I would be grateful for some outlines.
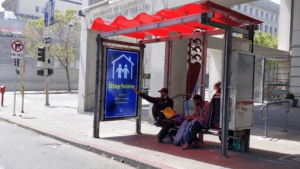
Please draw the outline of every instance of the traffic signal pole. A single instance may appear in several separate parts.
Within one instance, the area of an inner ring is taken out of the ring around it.
[[[51,1],[53,0],[49,0],[48,3],[48,24],[47,22],[48,28],[48,38],[50,38],[50,31],[51,15]],[[47,74],[46,79],[46,88],[45,92],[46,94],[46,99],[45,106],[50,106],[49,101],[49,77]],[[46,61],[45,60],[47,71],[48,71],[49,66],[48,59],[50,59],[50,44],[52,43],[47,43],[46,46],[46,54],[45,59]]]
[[[21,65],[22,65],[21,69],[21,73],[20,86],[20,92],[22,96],[22,108],[21,113],[24,113],[24,109],[23,111],[24,105],[24,81],[25,65],[25,58],[23,57]],[[24,38],[25,26],[26,16],[24,16],[23,19],[23,31],[22,33]]]

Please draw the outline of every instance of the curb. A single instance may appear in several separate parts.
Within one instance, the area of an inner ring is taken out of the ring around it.
[[[13,124],[16,124],[21,127],[25,129],[31,130],[37,133],[63,142],[87,151],[90,151],[99,155],[101,155],[108,158],[112,158],[113,157],[115,161],[118,161],[122,163],[127,164],[131,166],[136,168],[147,169],[174,169],[173,167],[167,166],[163,164],[156,163],[148,160],[142,159],[140,159],[134,156],[119,152],[100,146],[81,141],[64,136],[56,133],[45,130],[39,129],[33,126],[28,125],[23,123],[17,122],[8,118],[0,116],[0,120],[3,121]]]

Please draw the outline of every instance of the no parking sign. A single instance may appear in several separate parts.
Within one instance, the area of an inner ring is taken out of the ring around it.
[[[11,58],[16,59],[23,59],[24,43],[23,41],[17,40],[12,40],[11,47]]]

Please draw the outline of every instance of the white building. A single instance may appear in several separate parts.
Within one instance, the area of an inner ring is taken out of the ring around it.
[[[2,7],[6,10],[4,11],[10,11],[22,14],[29,15],[37,17],[43,17],[44,15],[44,11],[45,3],[49,1],[47,0],[6,0],[2,3]],[[61,11],[61,12],[65,12],[66,9],[74,9],[78,10],[81,9],[82,0],[56,0],[55,3],[55,8]]]
[[[231,9],[236,11],[254,18],[262,21],[263,23],[259,25],[259,29],[263,32],[270,33],[273,37],[273,35],[278,33],[279,23],[279,21],[280,5],[268,0],[258,0],[260,1],[255,1],[247,3],[235,5],[231,7]]]

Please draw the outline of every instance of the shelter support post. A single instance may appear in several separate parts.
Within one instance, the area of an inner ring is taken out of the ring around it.
[[[205,36],[204,35],[203,40],[201,46],[202,46],[201,61],[201,76],[200,80],[201,78],[200,87],[201,87],[200,90],[200,94],[204,100],[205,98],[205,91],[206,75],[206,69],[207,53],[207,41]]]
[[[99,34],[98,34],[96,39],[97,43],[97,55],[96,72],[95,97],[94,117],[93,133],[93,137],[95,138],[99,138],[100,124],[100,114],[102,110],[101,109],[101,105],[102,101],[101,97],[102,87],[102,77],[103,59],[103,40]]]
[[[261,58],[261,74],[260,85],[259,98],[259,102],[262,103],[263,103],[264,97],[264,87],[265,71],[265,62],[266,58]]]
[[[230,63],[232,52],[232,26],[228,26],[228,27],[225,33],[225,44],[224,55],[222,63],[223,63],[222,67],[222,71],[221,100],[221,104],[222,124],[222,131],[221,138],[222,136],[221,143],[221,156],[226,158],[227,157],[228,137],[228,124],[229,102],[230,97],[229,92],[230,76]]]
[[[167,66],[167,87],[170,91],[171,87],[171,79],[172,65],[171,67],[172,63],[172,41],[167,41],[167,61],[168,59]]]
[[[139,91],[142,91],[142,87],[144,74],[144,54],[145,46],[144,44],[140,44],[140,61],[139,65],[140,69],[139,78]],[[137,134],[141,134],[141,127],[142,111],[142,99],[143,98],[139,97],[138,106],[138,119],[136,119],[136,132]]]

